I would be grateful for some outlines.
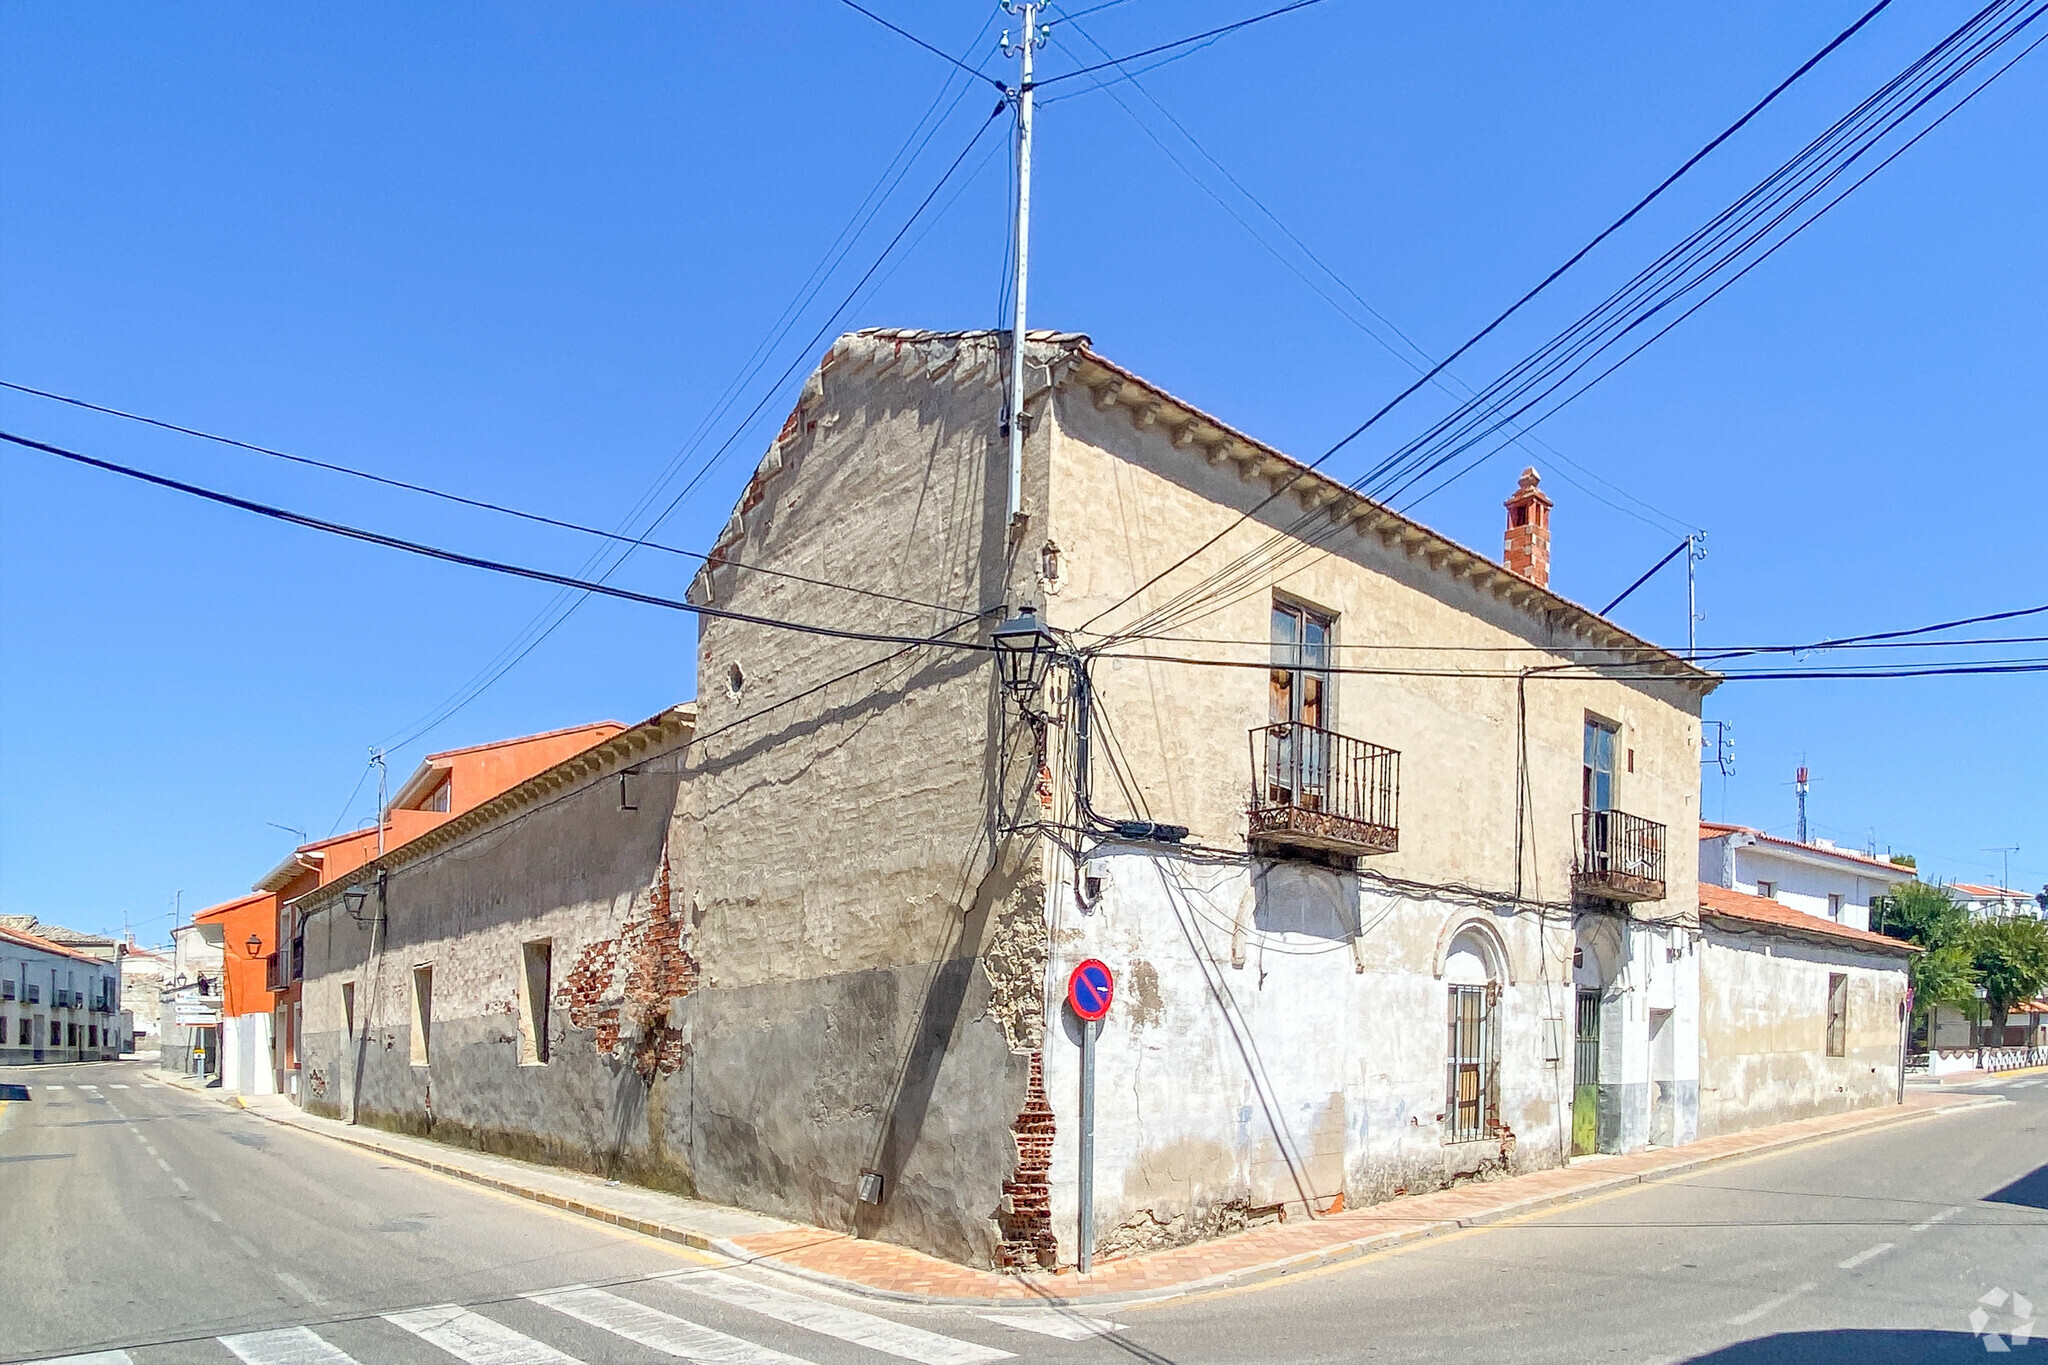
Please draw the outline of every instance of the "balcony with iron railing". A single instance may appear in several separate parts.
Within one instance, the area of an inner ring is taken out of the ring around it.
[[[266,989],[273,992],[283,990],[287,984],[284,967],[280,953],[273,951],[265,956]]]
[[[1665,895],[1666,828],[1662,824],[1618,810],[1583,811],[1579,814],[1572,888],[1575,896],[1626,903],[1662,900]]]
[[[1280,722],[1253,728],[1249,734],[1254,785],[1249,810],[1249,840],[1255,849],[1304,849],[1341,855],[1366,856],[1395,852],[1398,846],[1399,752],[1301,722]]]

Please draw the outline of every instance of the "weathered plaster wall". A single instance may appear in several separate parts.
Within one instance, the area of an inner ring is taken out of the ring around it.
[[[302,1064],[304,1103],[316,1112],[345,1117],[355,1101],[361,1121],[676,1189],[692,1186],[688,1142],[672,1140],[670,1128],[685,1089],[676,1078],[690,1039],[672,1025],[671,1000],[687,997],[691,979],[686,939],[663,912],[674,891],[666,850],[677,780],[679,738],[599,770],[478,831],[416,858],[395,857],[385,876],[381,927],[374,890],[358,924],[331,887],[309,900]],[[520,1020],[524,943],[549,942],[552,979],[544,1021],[550,1054],[546,1064],[521,1064]],[[414,968],[432,968],[428,1063],[413,1064]],[[355,1035],[345,1031],[343,984],[354,987]],[[631,767],[626,799],[637,809],[623,809],[617,769]]]
[[[1896,1102],[1906,968],[1903,958],[1810,944],[1763,934],[1738,933],[1707,926],[1700,965],[1702,1082],[1700,1132],[1702,1136]],[[1826,1056],[1827,991],[1830,972],[1846,972],[1849,992],[1845,1057]]]
[[[1333,615],[1342,666],[1510,676],[1343,675],[1335,679],[1332,729],[1400,751],[1400,851],[1372,859],[1373,869],[1397,876],[1521,891],[1532,898],[1568,900],[1581,782],[1584,725],[1589,712],[1621,725],[1614,805],[1667,826],[1666,898],[1637,908],[1644,916],[1685,917],[1696,903],[1699,693],[1670,679],[1623,681],[1533,672],[1526,686],[1528,777],[1523,839],[1517,840],[1518,671],[1601,657],[1558,610],[1512,604],[1395,543],[1318,518],[1310,529],[1325,541],[1250,588],[1226,594],[1204,616],[1174,628],[1174,641],[1134,642],[1115,652],[1262,660],[1275,592]],[[1193,562],[1091,627],[1105,632],[1265,543],[1304,515],[1292,495],[1258,509],[1273,485],[1175,444],[1175,431],[1121,404],[1104,411],[1075,383],[1054,403],[1052,538],[1060,546],[1061,580],[1048,589],[1046,614],[1058,627],[1078,628],[1214,535],[1221,538]],[[1268,720],[1268,679],[1261,668],[1213,668],[1111,658],[1098,662],[1094,682],[1101,710],[1129,761],[1129,775],[1155,818],[1189,825],[1203,841],[1243,847],[1245,797],[1254,782],[1247,733]],[[1569,509],[1558,511],[1555,555],[1571,555]]]
[[[1034,1050],[1040,1045],[1046,949],[1041,871],[1028,835],[1010,834],[1034,788],[1027,743],[985,653],[793,634],[738,621],[708,619],[701,630],[701,742],[692,750],[674,838],[703,976],[696,1004],[699,1036],[717,1038],[693,1068],[703,1194],[986,1264],[996,1260]],[[1005,537],[1000,347],[987,337],[952,340],[863,335],[840,339],[755,476],[692,594],[720,608],[916,639],[942,631],[975,646],[1025,593],[1038,542]],[[880,1204],[855,1202],[863,1171],[882,1175]],[[1044,520],[1042,471],[1025,490],[1034,528]],[[1043,433],[1031,432],[1032,468],[1043,471]]]
[[[1057,910],[1055,981],[1085,957],[1100,957],[1117,971],[1120,993],[1097,1042],[1096,1249],[1105,1254],[1189,1240],[1285,1210],[1289,1218],[1440,1187],[1457,1179],[1557,1165],[1569,1112],[1569,1055],[1555,1056],[1545,1022],[1568,1012],[1569,929],[1465,901],[1384,894],[1334,870],[1287,863],[1217,867],[1130,846],[1099,850],[1087,865],[1102,890],[1090,909],[1072,903]],[[1499,1049],[1502,1138],[1447,1142],[1445,947],[1473,924],[1504,947]],[[1060,1120],[1052,1161],[1054,1223],[1064,1261],[1076,1254],[1080,1025],[1061,1008],[1043,1064],[1048,1094]]]

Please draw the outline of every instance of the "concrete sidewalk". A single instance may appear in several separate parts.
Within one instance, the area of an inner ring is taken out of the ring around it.
[[[2007,1101],[1995,1096],[1916,1091],[1902,1105],[1812,1119],[1628,1155],[1582,1158],[1567,1167],[1392,1200],[1355,1211],[1272,1224],[1203,1243],[1105,1261],[1085,1277],[1073,1272],[1006,1274],[961,1266],[902,1247],[548,1167],[308,1116],[282,1096],[247,1097],[180,1086],[231,1103],[266,1119],[627,1229],[877,1299],[961,1306],[1044,1304],[1096,1305],[1154,1299],[1273,1279],[1428,1237],[1561,1205],[1636,1184],[1685,1176],[1718,1163]]]

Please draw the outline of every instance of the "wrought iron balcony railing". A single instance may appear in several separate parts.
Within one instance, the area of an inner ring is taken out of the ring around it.
[[[1666,829],[1662,824],[1618,810],[1583,811],[1578,818],[1579,827],[1572,887],[1576,895],[1627,903],[1660,900],[1665,896]]]
[[[266,989],[270,991],[281,991],[288,984],[284,978],[284,967],[280,953],[273,951],[265,956],[266,972]]]
[[[1357,856],[1395,852],[1398,846],[1399,752],[1300,722],[1279,722],[1250,730],[1253,787],[1249,813],[1249,836],[1254,845],[1297,847]]]

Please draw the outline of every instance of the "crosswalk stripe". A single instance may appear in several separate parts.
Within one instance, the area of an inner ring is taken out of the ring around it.
[[[2008,1088],[2014,1089],[2027,1088],[2037,1085],[2042,1082],[2038,1079],[2030,1079],[2012,1083]]]
[[[108,1088],[115,1090],[125,1090],[131,1088],[126,1084],[111,1084]]]
[[[220,1337],[218,1341],[247,1365],[358,1365],[353,1357],[335,1347],[306,1327],[299,1326],[260,1332]]]
[[[124,1350],[107,1351],[72,1355],[27,1362],[23,1365],[132,1365],[131,1356]]]
[[[588,1288],[536,1292],[525,1297],[580,1321],[681,1359],[716,1365],[809,1365],[797,1358],[697,1324],[603,1290]]]
[[[1079,1341],[1123,1331],[1123,1324],[1043,1309],[1032,1309],[1010,1312],[985,1312],[976,1315],[984,1320],[1001,1325],[1069,1341]]]
[[[783,1322],[925,1365],[981,1365],[1012,1357],[1012,1353],[950,1337],[726,1273],[714,1271],[676,1271],[650,1277],[777,1319]]]
[[[384,1319],[471,1365],[582,1365],[576,1359],[499,1323],[457,1305],[450,1304],[386,1315]]]

